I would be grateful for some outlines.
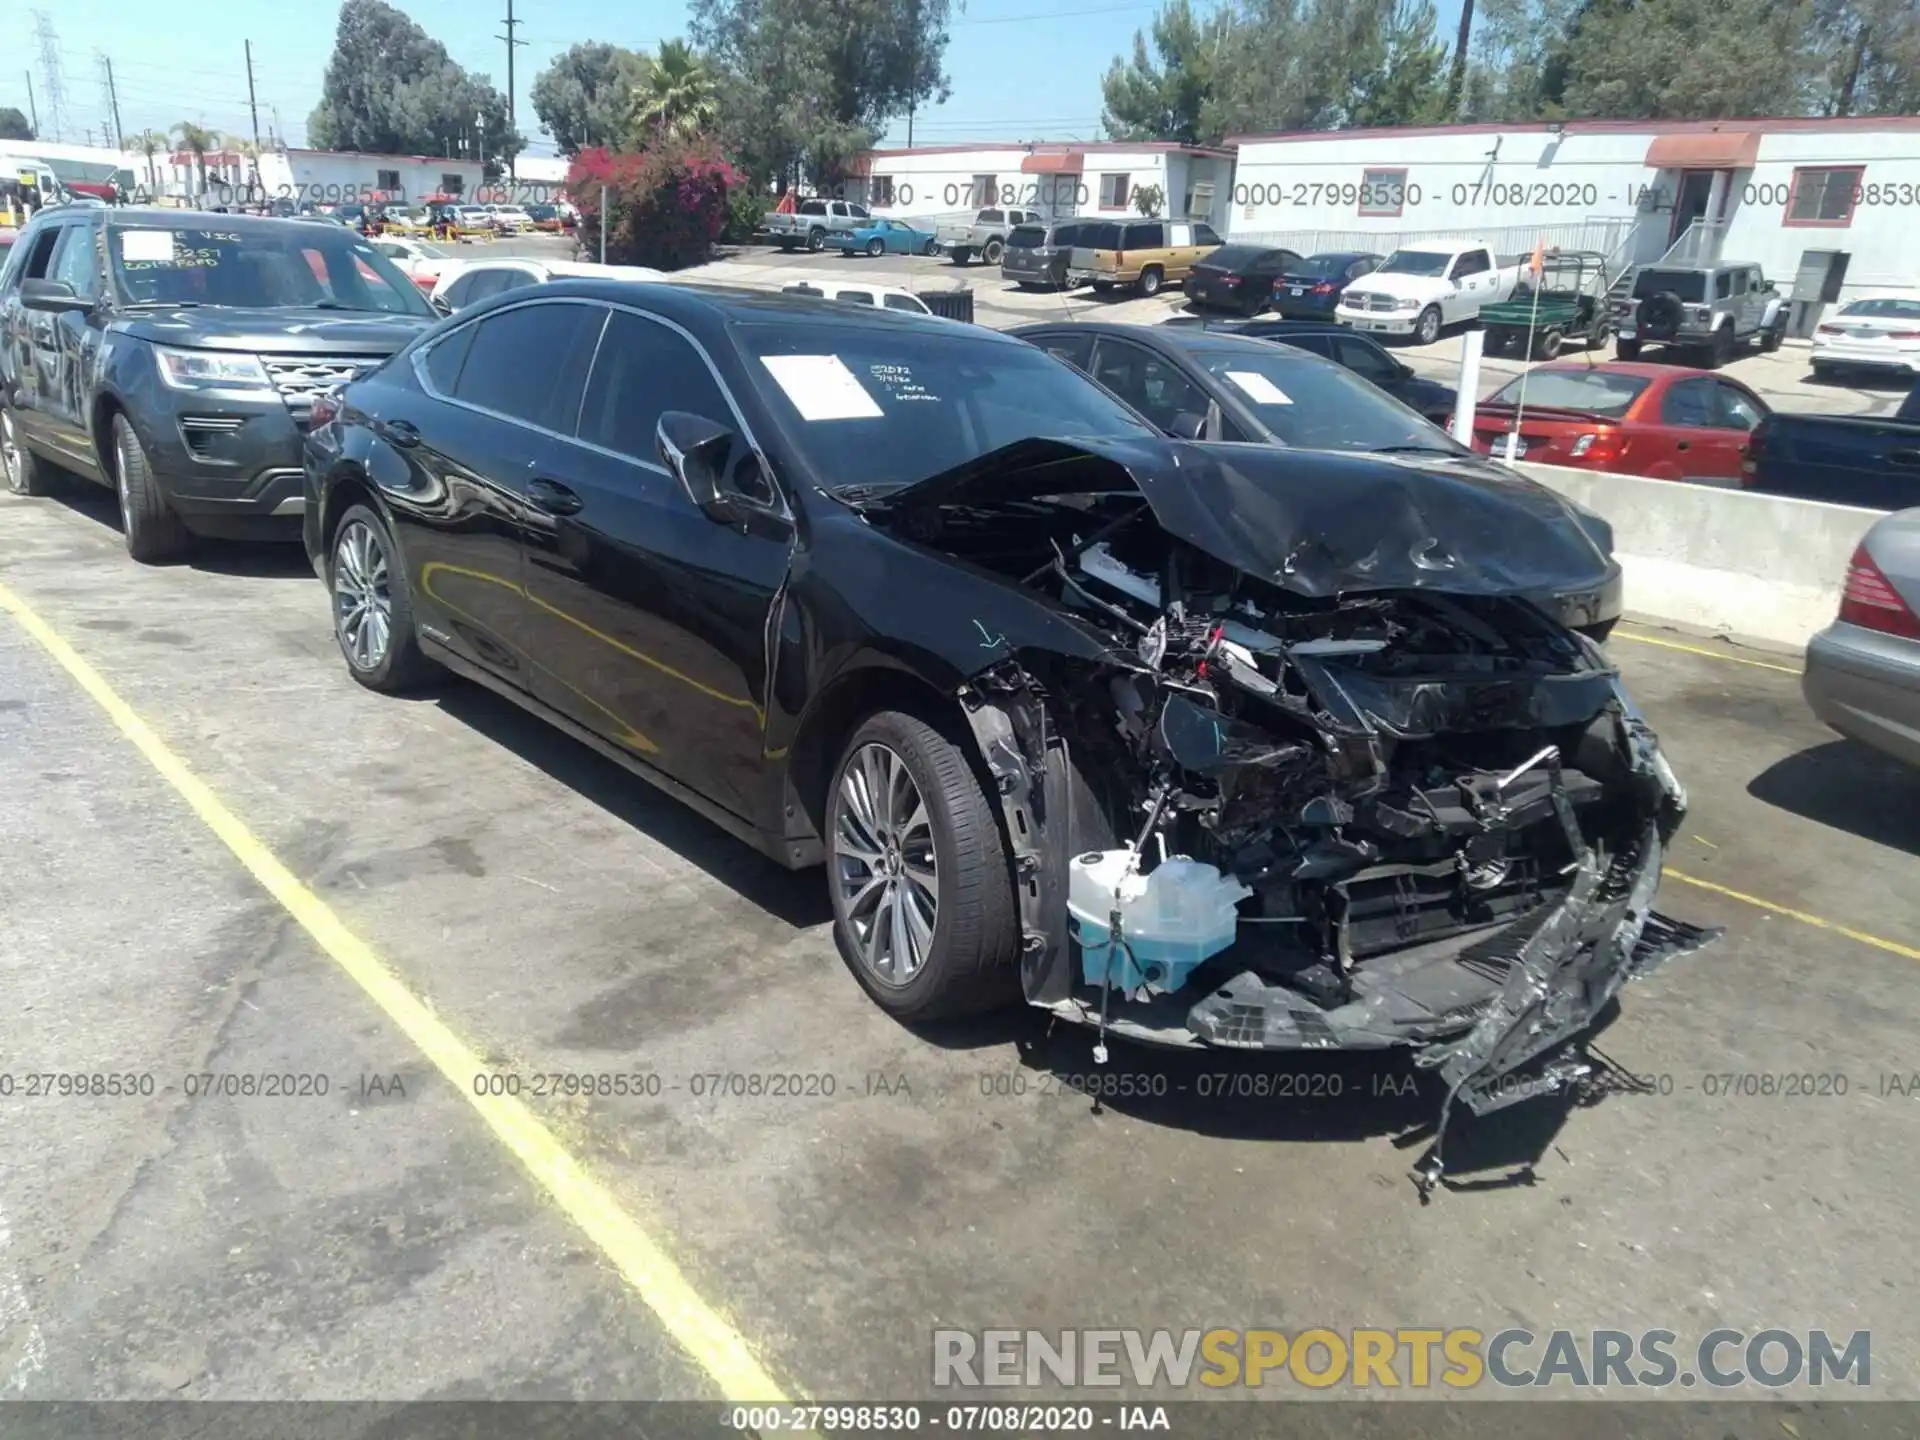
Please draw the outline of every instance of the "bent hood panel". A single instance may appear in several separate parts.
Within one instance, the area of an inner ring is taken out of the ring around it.
[[[294,307],[270,309],[213,307],[135,312],[116,324],[115,329],[134,338],[176,347],[227,350],[261,354],[360,354],[385,357],[439,321],[437,315],[411,316],[386,312],[352,312]]]
[[[1141,493],[1166,531],[1227,564],[1308,599],[1366,591],[1427,590],[1466,595],[1534,595],[1605,583],[1612,565],[1566,500],[1533,481],[1479,462],[1419,462],[1407,458],[1146,439],[1027,440],[863,504],[887,509],[1003,502],[1058,494]]]

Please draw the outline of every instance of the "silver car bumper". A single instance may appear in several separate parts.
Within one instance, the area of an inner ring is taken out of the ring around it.
[[[1810,641],[1802,685],[1803,693],[1813,713],[1837,732],[1912,766],[1920,767],[1920,643],[1837,621]]]

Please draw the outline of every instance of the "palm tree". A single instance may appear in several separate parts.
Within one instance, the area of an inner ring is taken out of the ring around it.
[[[655,135],[689,136],[712,128],[718,117],[717,93],[712,73],[684,40],[664,41],[656,55],[648,59],[645,72],[634,90],[630,122],[640,143]]]
[[[175,145],[193,156],[197,174],[197,184],[194,195],[197,200],[204,193],[206,186],[206,154],[219,146],[220,138],[217,132],[189,121],[181,121],[173,127],[173,140]]]
[[[155,155],[168,148],[168,136],[151,129],[146,129],[131,137],[127,143],[129,148],[142,154],[146,159],[150,194],[157,198],[160,189],[154,162]]]
[[[227,138],[229,146],[247,162],[249,173],[247,184],[249,197],[257,202],[263,198],[259,162],[267,147],[257,140],[235,136]]]

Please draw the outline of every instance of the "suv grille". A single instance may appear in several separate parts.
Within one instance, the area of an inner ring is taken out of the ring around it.
[[[354,380],[381,362],[380,357],[304,357],[280,359],[261,357],[271,381],[290,404],[305,406],[317,396]]]

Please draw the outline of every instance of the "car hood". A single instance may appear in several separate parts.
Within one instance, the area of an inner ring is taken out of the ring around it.
[[[1407,298],[1416,298],[1448,293],[1453,289],[1452,282],[1438,276],[1425,276],[1402,273],[1387,273],[1375,272],[1350,283],[1346,293],[1378,293]]]
[[[270,354],[340,354],[389,356],[438,320],[437,315],[411,316],[292,307],[269,309],[215,307],[141,310],[115,323],[115,332],[164,345]]]
[[[1605,583],[1613,569],[1605,523],[1533,481],[1482,459],[1352,455],[1247,445],[1144,439],[1077,438],[1024,440],[922,481],[883,493],[837,492],[858,510],[895,511],[1134,491],[1144,496],[1164,530],[1230,566],[1305,598],[1367,591],[1422,590],[1460,594],[1530,596]]]

